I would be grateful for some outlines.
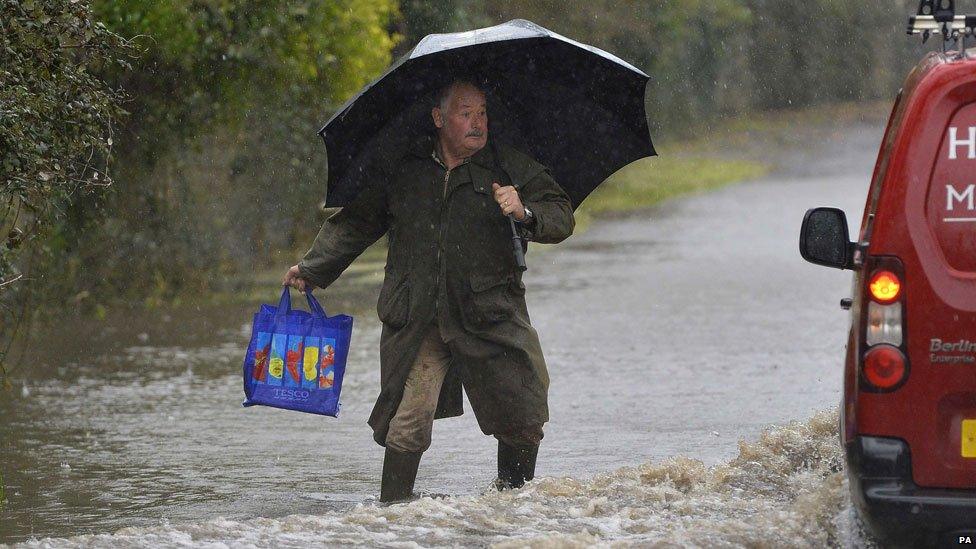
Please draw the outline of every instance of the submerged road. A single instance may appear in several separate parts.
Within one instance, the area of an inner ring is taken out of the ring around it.
[[[529,311],[541,337],[551,377],[550,419],[539,455],[538,476],[586,479],[615,469],[681,455],[716,464],[737,454],[739,439],[754,440],[768,425],[809,418],[817,411],[835,407],[841,398],[841,369],[848,318],[837,302],[849,293],[850,273],[809,265],[800,258],[796,243],[805,209],[820,205],[842,207],[856,233],[882,129],[873,126],[848,128],[806,151],[792,152],[775,175],[703,195],[681,198],[623,218],[601,220],[560,246],[529,250],[526,280]],[[340,420],[263,408],[241,409],[240,361],[249,333],[248,313],[214,324],[212,344],[192,347],[135,342],[122,353],[52,366],[22,391],[1,402],[0,453],[8,503],[0,515],[0,542],[113,531],[123,527],[194,523],[220,516],[251,523],[252,518],[344,512],[378,494],[383,449],[375,444],[365,422],[378,390],[379,325],[371,308],[357,316]],[[464,417],[436,421],[432,447],[421,463],[417,490],[463,496],[482,494],[494,476],[496,441],[482,435],[468,405]]]

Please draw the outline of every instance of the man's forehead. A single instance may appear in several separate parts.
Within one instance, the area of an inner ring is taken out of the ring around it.
[[[470,98],[466,100],[464,99],[459,100],[458,106],[463,108],[478,107],[482,107],[486,105],[486,102],[483,96],[480,98]]]
[[[452,102],[462,107],[482,106],[486,104],[486,100],[484,92],[473,86],[465,84],[459,84],[452,91]]]

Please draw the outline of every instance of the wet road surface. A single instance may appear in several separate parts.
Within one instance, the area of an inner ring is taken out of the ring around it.
[[[464,417],[436,421],[431,450],[424,455],[416,489],[454,496],[390,508],[374,507],[383,454],[365,423],[378,390],[379,324],[372,309],[375,292],[357,315],[339,420],[264,408],[241,409],[240,363],[249,333],[249,310],[212,319],[192,338],[125,342],[120,350],[62,362],[38,363],[27,384],[0,401],[0,455],[7,502],[0,516],[0,542],[94,534],[104,535],[55,541],[54,545],[144,546],[221,541],[233,544],[282,545],[415,542],[421,545],[504,544],[509,537],[587,544],[614,539],[637,544],[659,539],[689,545],[774,544],[775,538],[838,543],[830,534],[807,532],[809,524],[769,519],[785,501],[809,491],[811,525],[843,500],[832,415],[815,412],[834,408],[841,397],[841,371],[847,316],[837,304],[849,292],[850,274],[804,263],[796,250],[800,222],[807,207],[841,206],[856,231],[882,128],[853,127],[792,156],[775,176],[681,199],[625,217],[601,220],[557,247],[529,250],[526,281],[529,310],[541,337],[551,377],[549,422],[539,456],[539,480],[520,492],[481,495],[495,475],[495,441],[481,433],[468,405]],[[792,420],[805,422],[762,439],[763,428]],[[761,458],[742,454],[740,439],[754,443]],[[701,517],[680,507],[705,509]]]

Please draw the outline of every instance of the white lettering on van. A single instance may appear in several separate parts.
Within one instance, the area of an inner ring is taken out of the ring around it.
[[[968,127],[968,140],[962,140],[958,138],[958,127],[949,127],[949,159],[953,160],[957,159],[957,148],[961,146],[968,146],[968,159],[976,159],[976,126]]]
[[[930,338],[929,359],[930,363],[935,364],[966,364],[964,365],[976,364],[976,356],[972,353],[976,353],[976,342],[966,339],[962,339],[952,342],[944,341],[939,338]]]
[[[976,352],[976,342],[965,339],[958,340],[954,342],[944,342],[938,338],[930,338],[930,352]]]
[[[954,201],[955,200],[961,203],[966,199],[966,209],[970,210],[974,210],[974,188],[976,184],[970,184],[962,193],[958,192],[953,185],[946,185],[947,193],[947,198],[946,207],[947,211],[953,211]]]

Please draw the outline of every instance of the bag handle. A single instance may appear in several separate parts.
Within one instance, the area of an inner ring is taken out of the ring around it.
[[[283,316],[288,313],[291,309],[290,286],[284,285],[276,312],[276,316]],[[307,288],[305,294],[309,308],[313,315],[323,318],[328,318],[324,309],[312,294],[311,288]]]
[[[312,288],[306,288],[305,294],[310,310],[316,315],[321,317],[324,319],[328,316],[323,308],[318,301],[312,294]]]

